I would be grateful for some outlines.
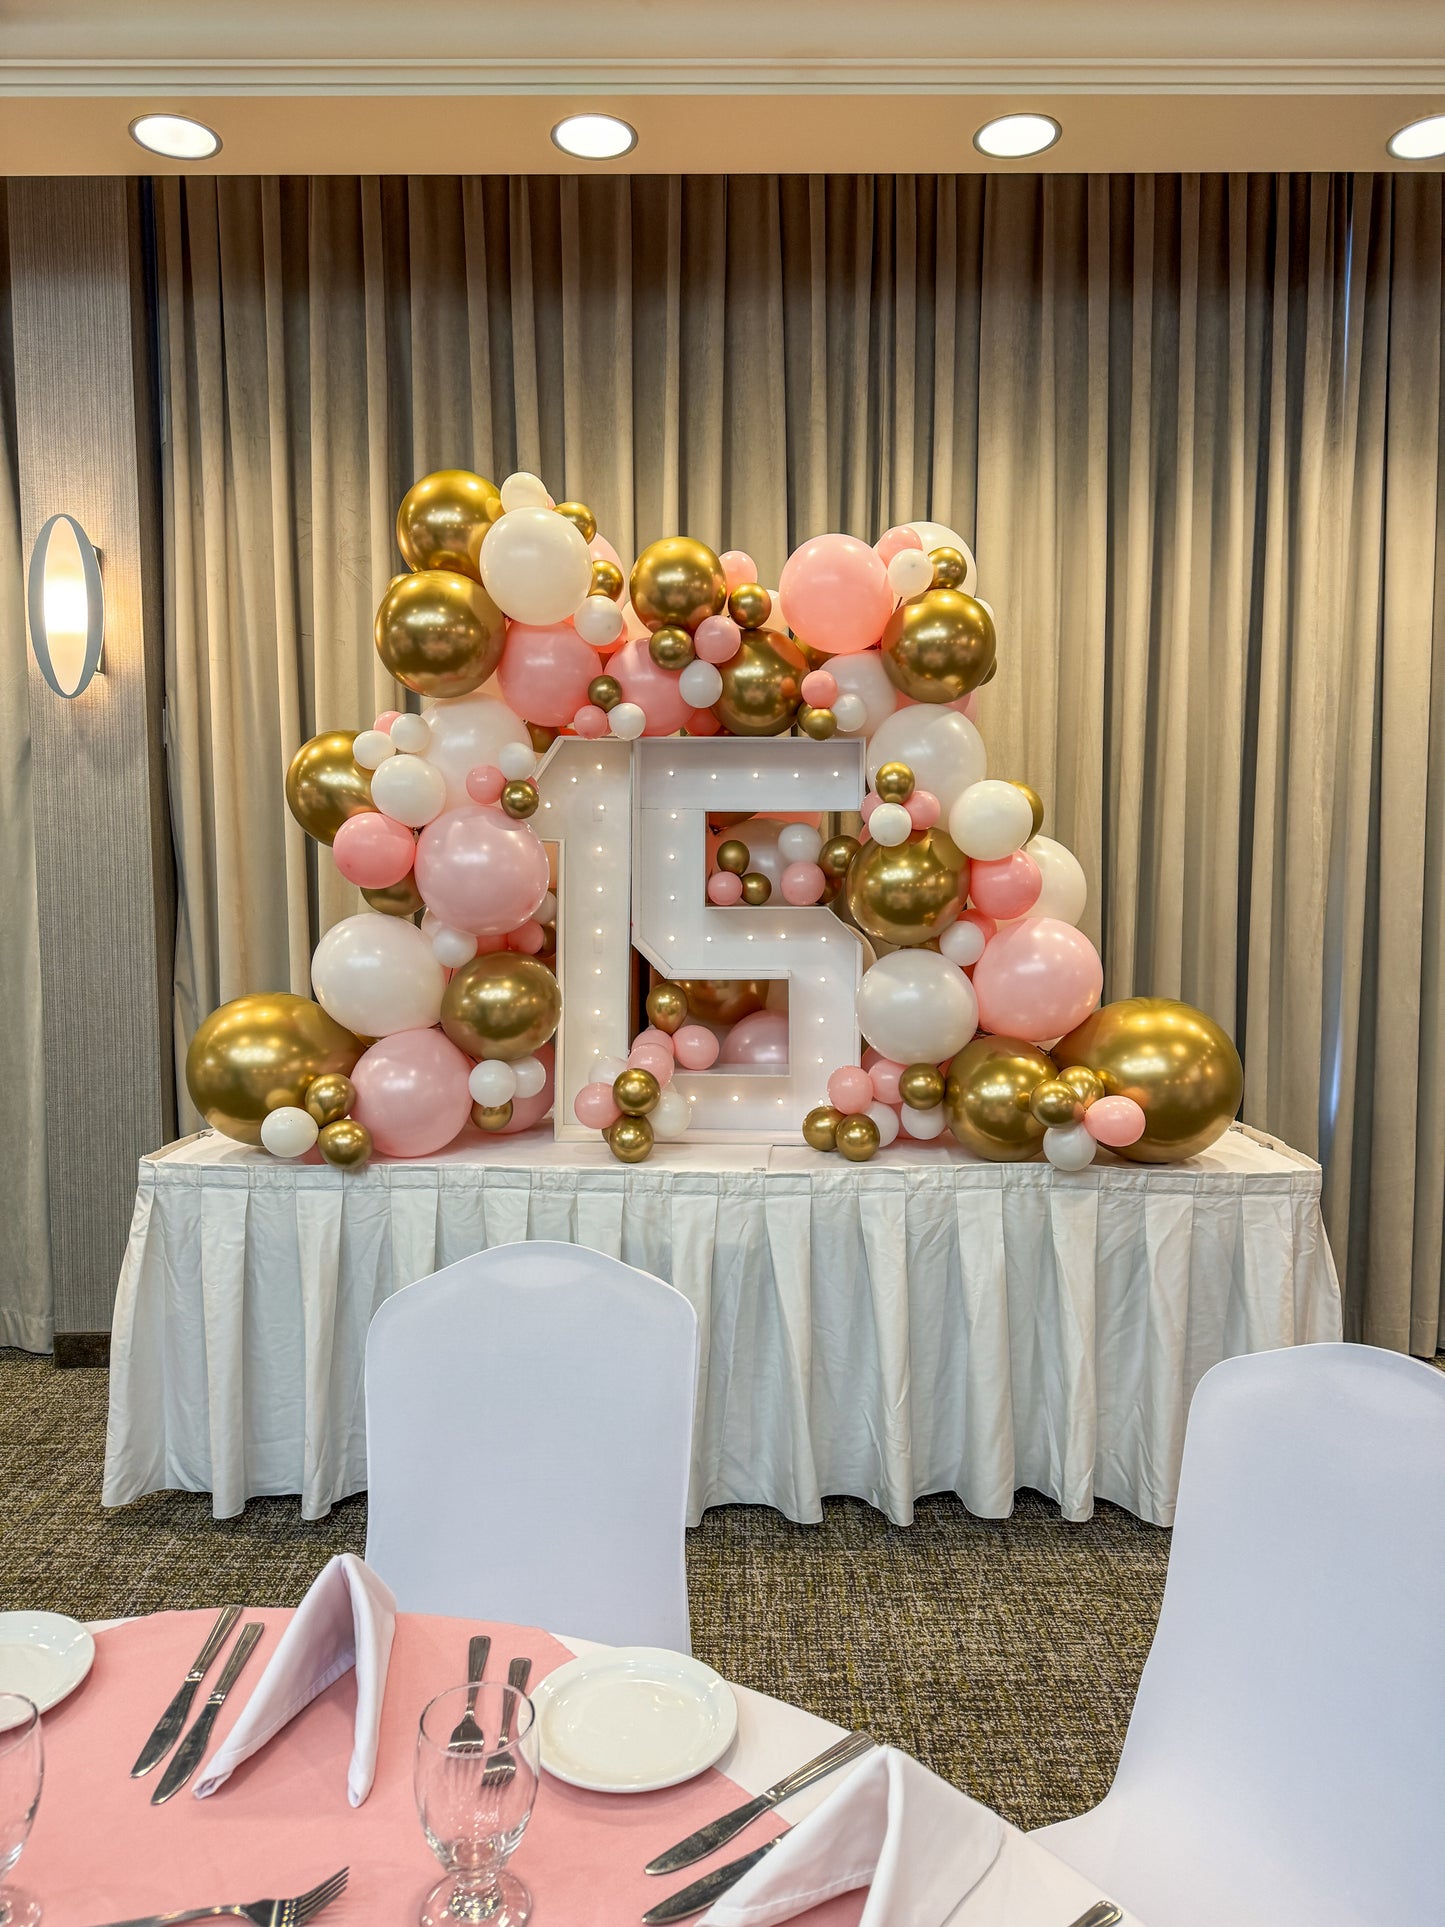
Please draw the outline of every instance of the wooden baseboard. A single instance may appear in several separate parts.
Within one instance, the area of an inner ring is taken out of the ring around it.
[[[77,1367],[107,1367],[109,1363],[111,1336],[109,1332],[85,1332],[55,1333],[53,1340],[53,1355],[55,1367],[63,1369]]]

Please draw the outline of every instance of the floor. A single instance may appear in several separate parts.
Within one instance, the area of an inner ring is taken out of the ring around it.
[[[912,1529],[898,1529],[859,1501],[830,1500],[822,1526],[795,1527],[767,1508],[718,1508],[687,1539],[695,1652],[727,1676],[899,1745],[1018,1824],[1031,1827],[1086,1809],[1107,1790],[1159,1607],[1170,1535],[1105,1505],[1088,1524],[1064,1524],[1053,1502],[1022,1492],[1008,1521],[979,1521],[950,1496],[923,1501]],[[49,1361],[0,1350],[0,1610],[40,1606],[88,1619],[239,1600],[294,1604],[328,1556],[365,1543],[365,1498],[347,1500],[322,1522],[302,1522],[296,1500],[254,1501],[240,1519],[212,1521],[204,1495],[160,1494],[113,1513],[99,1508],[107,1381],[104,1370],[55,1371]]]

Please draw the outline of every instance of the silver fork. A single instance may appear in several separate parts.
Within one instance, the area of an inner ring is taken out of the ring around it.
[[[516,1770],[515,1759],[508,1750],[511,1726],[516,1706],[516,1696],[524,1695],[529,1680],[531,1661],[525,1657],[510,1662],[508,1673],[508,1685],[512,1692],[504,1701],[498,1751],[489,1756],[485,1762],[482,1780],[483,1788],[494,1789],[504,1786],[514,1777]]]
[[[488,1635],[477,1635],[470,1638],[468,1653],[468,1696],[463,1716],[451,1733],[448,1744],[450,1748],[476,1751],[485,1748],[485,1736],[475,1718],[475,1707],[479,1687],[483,1679],[492,1641]]]
[[[104,1927],[174,1927],[178,1924],[210,1919],[231,1918],[250,1921],[254,1927],[303,1927],[346,1889],[349,1869],[344,1867],[328,1879],[300,1896],[284,1899],[262,1899],[247,1903],[190,1909],[121,1922],[106,1923]]]

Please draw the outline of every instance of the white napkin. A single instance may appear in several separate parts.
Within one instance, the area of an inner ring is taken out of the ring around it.
[[[196,1799],[212,1795],[242,1763],[267,1744],[292,1719],[353,1665],[357,1673],[356,1734],[346,1782],[351,1805],[358,1806],[367,1798],[374,1780],[382,1704],[395,1628],[396,1601],[390,1590],[362,1560],[350,1553],[334,1556],[314,1581],[283,1634],[251,1698],[195,1788]]]
[[[992,1865],[1003,1841],[1004,1824],[997,1815],[944,1782],[903,1752],[888,1747],[867,1756],[837,1791],[780,1840],[779,1844],[700,1919],[697,1927],[774,1927],[837,1895],[864,1887],[870,1889],[859,1927],[941,1927]]]

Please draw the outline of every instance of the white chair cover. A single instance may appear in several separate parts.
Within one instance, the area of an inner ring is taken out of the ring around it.
[[[1445,1818],[1445,1671],[1440,1648],[1445,1599],[1445,1376],[1409,1358],[1360,1346],[1318,1345],[1226,1360],[1203,1377],[1188,1419],[1175,1530],[1163,1607],[1112,1789],[1097,1809],[1032,1836],[1155,1927],[1435,1927],[1445,1918],[1438,1849]]]
[[[369,1486],[368,1562],[392,1587],[401,1610],[533,1624],[595,1640],[691,1650],[684,1559],[684,1529],[697,1366],[697,1321],[689,1302],[672,1287],[611,1257],[570,1244],[527,1241],[475,1254],[399,1292],[381,1306],[370,1323],[365,1354]]]

